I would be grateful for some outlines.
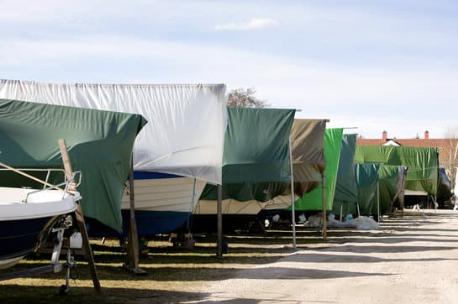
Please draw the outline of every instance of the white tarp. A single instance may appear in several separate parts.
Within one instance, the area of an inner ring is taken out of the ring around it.
[[[453,192],[456,197],[458,197],[458,168],[456,168],[455,173],[455,184]]]
[[[153,171],[191,177],[218,184],[222,183],[222,165],[224,138],[224,134],[226,126],[226,99],[225,94],[226,86],[222,84],[194,84],[184,85],[178,84],[162,85],[140,84],[112,84],[46,83],[28,81],[6,80],[0,80],[0,98],[13,99],[34,102],[140,114],[147,119],[148,123],[137,137],[134,148],[134,170]]]

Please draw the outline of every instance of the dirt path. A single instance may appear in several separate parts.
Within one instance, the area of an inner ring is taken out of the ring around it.
[[[448,303],[458,303],[458,212],[444,210],[435,212],[431,211],[426,217],[412,216],[387,220],[382,223],[378,231],[355,231],[345,237],[346,242],[342,244],[329,244],[301,249],[275,263],[240,271],[235,278],[218,282],[203,288],[202,292],[206,294],[204,299],[191,303],[211,303],[215,302],[238,303],[377,303]]]

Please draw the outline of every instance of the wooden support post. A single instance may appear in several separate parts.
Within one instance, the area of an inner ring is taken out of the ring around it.
[[[77,208],[75,212],[79,230],[82,235],[83,243],[83,247],[87,258],[94,287],[97,292],[100,292],[101,287],[96,268],[93,254],[92,249],[89,242],[89,237],[87,232],[83,213],[79,202],[76,202]],[[64,168],[66,173],[67,179],[73,178],[73,172],[72,168],[68,154],[66,145],[65,140],[59,139],[58,141],[60,150],[62,157]]]
[[[138,234],[135,213],[135,200],[134,187],[133,164],[133,158],[131,161],[131,170],[129,176],[129,183],[130,205],[130,223],[128,237],[128,242],[126,262],[124,265],[124,267],[135,274],[140,275],[146,274],[146,271],[140,268],[139,267],[139,255],[138,238]]]
[[[222,210],[222,185],[217,184],[217,189],[217,257],[222,257],[223,255],[223,241]]]

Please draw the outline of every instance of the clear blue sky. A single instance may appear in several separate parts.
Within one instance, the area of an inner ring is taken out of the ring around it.
[[[228,90],[251,87],[257,89],[256,97],[267,101],[272,107],[301,109],[297,118],[330,118],[330,127],[358,127],[348,131],[369,138],[379,138],[385,129],[389,137],[412,138],[428,129],[431,138],[440,138],[451,132],[458,132],[458,0],[313,0],[309,1],[279,0],[271,1],[237,0],[179,1],[175,0],[153,1],[142,0],[108,1],[87,0],[69,1],[47,0],[0,0],[0,78],[57,82],[136,83],[226,83]]]

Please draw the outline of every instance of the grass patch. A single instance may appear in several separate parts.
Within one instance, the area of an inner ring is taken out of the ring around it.
[[[158,238],[147,243],[148,252],[140,257],[140,267],[146,271],[147,275],[135,276],[123,267],[126,256],[117,241],[108,241],[103,244],[99,239],[91,241],[102,289],[101,293],[96,293],[93,288],[91,277],[84,257],[76,256],[77,268],[72,274],[75,279],[71,281],[69,293],[64,296],[58,295],[59,287],[65,283],[65,273],[47,274],[32,278],[23,278],[0,282],[0,297],[3,303],[95,303],[103,304],[128,303],[174,303],[201,299],[206,295],[196,291],[215,282],[234,277],[237,271],[258,265],[271,263],[293,252],[291,231],[272,230],[264,234],[256,235],[228,235],[224,237],[229,244],[228,253],[221,258],[216,256],[216,238],[212,236],[194,236],[196,243],[193,249],[175,248],[166,238]],[[325,242],[317,230],[299,229],[297,233],[297,247],[302,248],[317,245]],[[49,263],[50,258],[49,254],[32,254],[8,271],[13,271],[43,266]]]

